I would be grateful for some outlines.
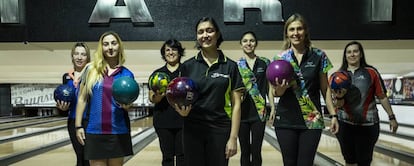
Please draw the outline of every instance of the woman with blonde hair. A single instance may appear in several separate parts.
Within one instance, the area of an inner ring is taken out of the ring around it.
[[[90,52],[89,48],[85,43],[81,42],[77,42],[71,49],[71,60],[73,65],[73,69],[63,75],[62,79],[62,83],[70,86],[75,89],[79,88],[78,84],[80,79],[81,72],[84,68],[90,61]],[[76,110],[77,100],[70,102],[57,101],[56,105],[59,110],[64,111],[68,111],[68,115],[67,128],[71,142],[77,158],[77,166],[89,166],[89,161],[84,159],[84,149],[82,145],[77,141],[75,124]],[[87,123],[84,116],[81,123]]]
[[[284,79],[282,80],[275,79],[276,85],[273,86],[274,90],[274,96],[280,97],[277,107],[276,112],[271,111],[271,119],[274,119],[274,125],[277,138],[281,149],[284,165],[289,166],[294,166],[298,165],[305,166],[312,166],[322,132],[325,127],[321,108],[320,93],[325,99],[327,108],[332,118],[331,123],[331,132],[335,134],[338,130],[338,123],[332,101],[330,97],[326,97],[327,91],[329,91],[328,84],[327,73],[333,66],[323,50],[311,46],[309,29],[303,16],[294,13],[286,22],[284,28],[284,39],[283,52],[273,58],[276,60],[280,59],[290,62],[293,67],[295,75],[293,80],[289,82]]]
[[[123,65],[125,61],[125,55],[123,45],[120,36],[114,32],[105,32],[99,39],[98,47],[95,52],[93,61],[86,67],[81,79],[80,88],[78,99],[76,122],[77,136],[79,142],[85,146],[85,158],[89,160],[91,165],[109,165],[107,166],[123,165],[123,156],[133,155],[130,131],[130,120],[127,112],[133,104],[119,104],[112,98],[112,85],[115,80],[124,77],[134,78],[133,73]],[[85,110],[88,121],[87,125],[82,125],[81,120]]]

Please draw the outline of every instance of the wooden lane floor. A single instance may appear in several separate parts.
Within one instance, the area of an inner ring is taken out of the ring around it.
[[[12,129],[28,127],[32,127],[45,125],[54,124],[66,124],[66,117],[54,117],[50,118],[43,118],[35,119],[20,121],[13,122],[3,123],[0,124],[0,131],[4,131]]]
[[[71,144],[59,148],[30,158],[10,165],[13,166],[41,166],[39,165],[46,166],[71,166],[76,165],[76,157]]]
[[[340,151],[340,147],[338,142],[336,138],[323,134],[320,141],[318,149],[318,151],[335,160],[342,164],[346,163],[345,162]],[[406,151],[410,153],[414,153],[413,149],[412,151],[413,140],[405,140],[380,134],[379,140],[378,140],[377,144],[385,145],[388,147],[397,148],[397,149]],[[386,155],[375,152],[374,151],[373,160],[371,164],[371,165],[376,166],[412,166],[412,164],[404,162]],[[401,142],[406,144],[406,146],[404,146],[400,144]]]
[[[76,159],[71,145],[68,145],[61,148],[30,158],[14,164],[11,166],[31,166],[35,165],[54,166],[58,165],[61,166],[69,166],[74,165]],[[128,166],[134,166],[138,165],[149,166],[159,166],[161,162],[161,152],[159,149],[159,144],[158,139],[156,139],[139,153],[137,154],[127,162],[123,165]],[[320,144],[318,151],[323,153],[333,158],[343,164],[344,162],[340,153],[339,148],[337,141],[328,136],[322,136]],[[272,147],[268,142],[264,141],[262,150],[263,162],[263,166],[268,166],[283,165],[282,157],[279,151]],[[374,157],[372,165],[379,166],[407,166],[411,164],[398,162],[393,159],[382,155],[375,152]],[[236,166],[240,165],[239,161],[240,155],[240,150],[236,155],[232,157],[229,162],[229,166]]]
[[[13,164],[13,166],[27,166],[35,165],[56,166],[54,165],[67,166],[74,165],[76,159],[71,144],[63,147],[41,154]],[[159,143],[157,138],[140,152],[131,158],[125,165],[128,166],[142,165],[146,166],[161,165],[161,152],[159,148]],[[337,161],[342,164],[344,163],[340,150],[339,145],[336,138],[325,135],[323,135],[319,144],[318,151]],[[264,141],[262,150],[263,162],[263,166],[283,165],[281,153],[272,146],[268,142]],[[372,165],[379,166],[408,166],[409,164],[375,152]],[[143,130],[142,126],[152,126],[152,118],[146,118],[145,120],[138,123],[131,123],[133,134]],[[394,137],[381,135],[378,143],[384,144],[388,146],[401,146],[394,143],[396,142],[403,142],[403,140],[395,140]],[[235,166],[240,165],[240,147],[238,153],[238,154],[230,159],[229,164],[231,166]],[[414,147],[406,142],[400,144],[407,144],[411,147]],[[405,147],[401,147],[401,149],[405,149]]]
[[[20,165],[25,166],[25,165],[29,166],[36,165],[54,166],[58,165],[62,166],[69,165],[75,165],[76,159],[75,154],[72,148],[71,144],[64,146],[32,157],[18,162],[11,165]],[[0,144],[0,152],[3,156],[8,155],[26,150],[29,150],[43,145],[49,143],[57,141],[57,139],[45,139],[45,136],[40,136],[39,138],[35,137],[31,137],[26,139],[22,139],[25,141],[20,140],[4,143],[7,145]],[[134,135],[146,129],[147,128],[152,127],[152,118],[147,117],[142,119],[134,121],[131,121],[131,135]],[[66,128],[58,134],[52,132],[57,136],[62,137],[62,139],[68,139],[68,134]],[[42,143],[38,142],[42,139]],[[2,166],[1,162],[0,166]]]
[[[33,157],[11,165],[12,166],[30,166],[37,165],[50,166],[54,166],[58,165],[61,166],[72,166],[76,161],[76,157],[70,144],[61,148]],[[161,152],[159,149],[159,144],[158,139],[156,139],[139,153],[137,154],[127,162],[123,166],[134,166],[138,165],[147,166],[161,166]],[[262,153],[263,159],[263,166],[267,166],[282,165],[277,163],[282,163],[281,154],[269,144],[264,140]],[[236,166],[240,165],[239,161],[240,155],[240,150],[238,154],[232,157],[229,162],[229,166]]]
[[[11,137],[19,135],[24,134],[30,133],[47,129],[60,126],[65,127],[66,127],[67,123],[67,121],[65,120],[61,120],[57,121],[40,124],[32,125],[21,127],[17,127],[4,130],[1,130],[0,133],[0,139],[8,137]]]
[[[126,163],[125,166],[134,166],[138,165],[149,166],[159,166],[161,165],[162,155],[160,150],[159,143],[158,139],[156,139],[139,153],[137,154]],[[263,142],[262,153],[262,157],[263,161],[262,166],[269,166],[282,165],[282,157],[280,153],[267,142],[265,141]],[[239,166],[240,164],[240,147],[238,147],[238,153],[229,160],[229,166]]]
[[[60,130],[43,134],[26,138],[8,142],[0,144],[0,157],[3,157],[12,154],[19,153],[38,147],[44,146],[53,142],[60,141],[68,138],[68,134],[66,129],[62,129]]]

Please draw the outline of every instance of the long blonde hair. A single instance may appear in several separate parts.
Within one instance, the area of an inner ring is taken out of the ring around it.
[[[119,45],[118,52],[118,66],[122,66],[125,63],[124,48],[122,41],[120,37],[116,32],[110,31],[102,34],[99,40],[98,46],[94,54],[94,56],[93,60],[90,65],[86,66],[84,70],[88,70],[84,73],[86,77],[82,79],[83,84],[85,85],[82,91],[86,91],[87,96],[91,96],[92,94],[92,90],[96,83],[102,80],[106,70],[106,67],[108,64],[103,53],[103,38],[109,35],[111,35],[115,37],[116,38]]]

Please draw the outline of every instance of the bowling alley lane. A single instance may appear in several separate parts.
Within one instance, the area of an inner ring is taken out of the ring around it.
[[[51,143],[63,140],[68,138],[68,134],[66,128],[63,129],[38,135],[29,137],[28,138],[20,139],[13,141],[0,144],[0,157],[1,157],[16,153],[20,153],[26,151],[43,146],[47,145]],[[33,128],[35,129],[27,128],[25,129],[28,130],[37,130],[40,128]]]
[[[327,156],[337,161],[342,164],[346,163],[345,162],[340,151],[340,147],[338,142],[336,138],[323,134],[320,141],[318,149],[318,152],[322,153]],[[380,134],[379,140],[377,144],[385,145],[385,146],[394,148],[398,147],[398,149],[407,151],[411,153],[414,153],[412,149],[413,141],[411,140],[407,140],[401,139],[386,135]],[[391,157],[386,155],[375,152],[374,152],[372,164],[370,165],[377,166],[411,166],[412,164],[407,163]]]
[[[22,127],[29,126],[33,126],[37,125],[46,124],[53,121],[56,122],[62,122],[66,123],[66,119],[68,118],[61,117],[55,118],[57,117],[53,117],[49,118],[43,118],[24,120],[24,119],[17,121],[4,123],[0,123],[0,131],[6,130],[12,128],[16,128],[21,126]]]
[[[145,147],[141,152],[137,154],[126,163],[125,162],[124,166],[134,166],[138,165],[149,166],[161,166],[162,156],[159,146],[159,140],[155,139],[152,143]],[[263,143],[262,151],[262,155],[263,161],[262,166],[269,166],[282,165],[282,157],[280,153],[272,146],[267,142],[265,140]],[[238,153],[234,156],[230,158],[229,162],[229,166],[239,166],[240,164],[240,147],[238,147]]]
[[[37,121],[41,122],[45,122],[45,123],[29,125],[27,127],[26,125],[21,123],[11,124],[7,124],[9,129],[5,130],[0,130],[0,139],[3,138],[10,137],[23,134],[39,131],[52,128],[52,127],[65,126],[67,125],[67,123],[66,119],[58,120],[60,121],[46,122],[49,120],[47,120],[42,119]],[[0,125],[1,128],[4,128],[4,124]],[[25,125],[22,127],[17,127],[20,125]],[[16,127],[14,128],[10,128],[14,126]]]
[[[71,144],[59,148],[21,161],[13,164],[14,166],[45,165],[73,165],[76,159]],[[158,139],[156,139],[125,163],[126,166],[144,165],[147,166],[160,165],[161,161],[161,152],[159,148],[159,144]],[[318,151],[344,165],[344,161],[340,152],[340,148],[336,138],[323,134],[319,146]],[[278,151],[266,141],[264,141],[262,150],[263,162],[263,166],[283,165],[282,157],[279,151]],[[413,148],[412,140],[406,140],[387,135],[381,134],[378,143],[388,147],[398,147],[403,150],[413,153]],[[41,144],[43,139],[45,142],[56,141],[59,134],[61,138],[66,138],[67,134],[66,130],[53,134],[57,138],[48,138],[45,136],[39,137],[41,138],[31,137],[25,142],[19,142],[13,141],[13,145],[6,145],[9,147],[3,147],[0,144],[0,151],[11,147],[21,149],[32,144]],[[408,166],[409,164],[379,153],[374,153],[374,158],[372,164],[376,166]],[[134,121],[131,122],[131,135],[134,135],[152,126],[152,117],[147,117],[140,120]],[[229,165],[234,166],[239,165],[240,153],[240,146],[238,153],[229,160]],[[0,152],[1,154],[8,153],[14,153],[11,149],[7,152]],[[51,160],[46,163],[44,161],[46,160]]]
[[[21,161],[13,164],[10,165],[12,166],[38,166],[42,165],[45,166],[71,166],[76,165],[76,157],[71,144],[62,147],[33,157]]]
[[[76,159],[76,157],[71,144],[68,144],[68,145],[55,149],[45,153],[40,154],[24,160],[20,161],[11,165],[16,166],[31,166],[35,165],[54,166],[58,165],[63,166],[68,166],[75,165]],[[135,134],[139,133],[147,128],[152,127],[152,117],[146,117],[139,120],[131,121],[131,135],[135,135]],[[68,134],[65,128],[65,132],[61,133],[62,136],[68,138]],[[32,140],[32,137],[29,139]]]

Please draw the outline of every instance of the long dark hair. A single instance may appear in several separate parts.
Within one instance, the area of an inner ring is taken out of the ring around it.
[[[361,68],[368,67],[374,67],[368,64],[367,64],[364,51],[362,44],[356,41],[350,41],[345,47],[343,53],[342,64],[339,70],[342,70],[347,71],[348,67],[348,63],[346,59],[346,49],[351,45],[357,45],[359,49],[361,58],[360,59],[360,66]]]
[[[243,33],[240,38],[239,43],[242,44],[242,40],[245,35],[250,34],[253,36],[256,41],[256,48],[258,44],[258,41],[256,35],[253,31],[247,31]]]

